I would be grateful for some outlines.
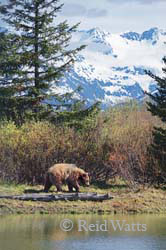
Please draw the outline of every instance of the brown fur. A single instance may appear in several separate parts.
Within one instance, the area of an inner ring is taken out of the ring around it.
[[[60,163],[62,164],[56,164],[49,168],[47,173],[46,175],[44,191],[48,191],[52,185],[55,185],[57,189],[57,191],[62,191],[62,185],[65,183],[67,183],[69,191],[72,192],[74,187],[77,192],[79,192],[80,187],[78,181],[79,183],[79,181],[88,186],[89,186],[89,178],[88,173],[87,173],[83,170],[79,168],[74,164],[66,164]]]

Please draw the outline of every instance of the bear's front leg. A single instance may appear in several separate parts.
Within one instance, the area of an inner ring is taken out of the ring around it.
[[[68,186],[69,192],[73,192],[73,185],[70,183],[68,183]]]
[[[79,193],[80,187],[77,181],[76,181],[74,185],[73,185],[77,193],[78,191]]]

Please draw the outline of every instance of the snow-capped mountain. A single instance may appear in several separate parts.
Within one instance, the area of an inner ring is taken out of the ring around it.
[[[145,69],[149,70],[158,75],[162,75],[162,71],[163,63],[162,59],[166,54],[166,30],[156,28],[152,28],[142,33],[133,32],[133,31],[118,34],[114,34],[97,28],[87,30],[82,30],[74,33],[71,43],[71,47],[75,48],[81,45],[88,45],[77,57],[77,61],[73,67],[60,82],[59,87],[54,86],[53,90],[57,93],[63,93],[75,90],[78,86],[82,86],[82,91],[78,94],[76,94],[76,98],[86,100],[87,104],[91,104],[97,101],[102,101],[102,108],[105,108],[113,104],[124,102],[129,99],[136,99],[141,100],[144,96],[144,91],[153,92],[156,88],[156,83],[149,76],[145,74]],[[0,27],[0,32],[6,32],[7,29]]]
[[[156,87],[156,83],[148,76],[146,75],[144,70],[150,70],[154,73],[160,75],[162,74],[162,70],[163,64],[162,59],[165,55],[166,45],[165,46],[166,38],[166,31],[156,28],[145,31],[141,34],[134,32],[127,32],[119,34],[112,34],[95,27],[95,29],[78,31],[73,37],[71,46],[76,47],[83,44],[88,45],[80,54],[77,59],[77,61],[71,71],[67,73],[64,79],[62,79],[62,86],[54,91],[63,92],[75,89],[80,84],[83,88],[82,92],[79,94],[79,98],[84,99],[90,104],[97,100],[101,101],[103,108],[107,107],[112,104],[123,102],[129,99],[140,99],[144,97],[143,91],[154,91]]]

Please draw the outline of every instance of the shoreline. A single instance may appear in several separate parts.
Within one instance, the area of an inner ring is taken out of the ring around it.
[[[126,187],[118,185],[118,187],[111,185],[111,189],[108,185],[108,188],[97,188],[92,185],[92,187],[88,188],[81,187],[81,192],[96,192],[102,194],[108,193],[114,197],[113,199],[100,202],[88,201],[57,201],[49,202],[29,201],[25,201],[6,199],[0,199],[0,215],[17,214],[82,214],[166,214],[166,201],[165,188],[144,188],[140,187],[137,191],[133,191]],[[42,190],[42,186],[13,185],[6,184],[0,184],[0,194],[16,195],[27,193],[27,191]],[[54,193],[53,189],[49,194],[53,194]]]

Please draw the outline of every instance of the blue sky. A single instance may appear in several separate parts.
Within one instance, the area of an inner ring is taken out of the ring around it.
[[[61,3],[64,3],[64,6],[60,15],[60,20],[67,19],[70,24],[81,22],[80,29],[89,29],[95,27],[99,27],[108,31],[116,33],[121,32],[128,31],[132,30],[133,31],[141,32],[148,29],[152,27],[166,28],[166,20],[165,16],[166,10],[166,0],[82,0],[62,0]]]
[[[81,22],[79,29],[90,29],[96,27],[106,30],[110,32],[117,33],[127,31],[131,31],[141,32],[153,27],[166,28],[166,17],[165,19],[166,11],[166,0],[59,0],[59,3],[64,3],[63,9],[59,14],[56,21],[59,22],[65,19],[71,25],[76,23]],[[1,0],[2,3],[6,0]],[[1,20],[0,23],[1,26]]]

